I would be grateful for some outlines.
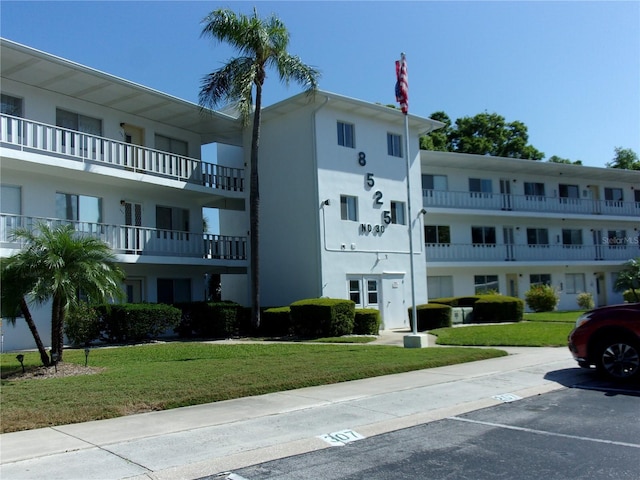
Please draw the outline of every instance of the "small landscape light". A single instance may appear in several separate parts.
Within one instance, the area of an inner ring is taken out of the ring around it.
[[[53,365],[54,365],[55,371],[57,374],[57,364],[59,356],[59,355],[57,352],[51,351],[51,357]]]
[[[23,363],[24,359],[24,355],[22,354],[18,354],[16,357],[16,358],[19,362],[20,363],[22,368],[22,372],[25,373],[25,368]]]
[[[88,358],[90,351],[89,347],[84,349],[85,357],[85,368],[88,364]]]

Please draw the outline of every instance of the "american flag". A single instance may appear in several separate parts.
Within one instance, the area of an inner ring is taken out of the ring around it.
[[[396,74],[397,80],[395,88],[396,101],[400,104],[402,112],[407,115],[408,111],[408,79],[406,59],[404,53],[401,55],[401,59],[395,62],[396,68]]]

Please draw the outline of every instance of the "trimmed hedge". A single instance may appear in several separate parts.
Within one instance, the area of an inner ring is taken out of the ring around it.
[[[359,335],[378,335],[381,324],[381,319],[379,310],[375,309],[356,309],[354,321],[353,333]]]
[[[475,303],[473,307],[473,323],[488,323],[511,322],[518,322],[523,321],[524,303],[521,299],[514,297],[499,295],[482,295]]]
[[[290,307],[286,306],[287,307],[279,307],[266,309],[261,316],[260,334],[266,336],[286,336],[290,334],[291,327],[290,312]]]
[[[243,307],[235,303],[229,302],[188,302],[175,304],[176,307],[180,309],[182,314],[180,323],[176,330],[179,336],[183,338],[227,338],[237,335],[240,325]]]
[[[416,305],[416,311],[418,319],[417,327],[417,331],[425,331],[438,328],[451,327],[452,325],[451,307],[448,305],[436,303]],[[413,308],[408,309],[410,325],[413,330]]]
[[[101,305],[94,307],[98,314],[98,321],[101,340],[111,343],[125,343],[135,341],[140,341],[152,338],[157,338],[161,335],[170,331],[179,325],[181,316],[180,310],[169,305],[161,304],[143,304],[113,304]]]
[[[346,335],[353,332],[355,315],[355,304],[352,300],[320,298],[318,299],[308,299],[296,301],[290,305],[290,311],[292,328],[295,335],[308,338],[331,337]]]

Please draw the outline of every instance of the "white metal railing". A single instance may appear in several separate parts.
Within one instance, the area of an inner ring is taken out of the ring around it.
[[[506,210],[536,212],[569,213],[605,215],[634,216],[640,216],[640,202],[632,201],[619,201],[584,199],[557,197],[548,197],[536,195],[520,195],[493,193],[466,192],[423,189],[423,204],[426,208],[433,207],[491,210]]]
[[[226,167],[179,155],[59,127],[2,114],[0,118],[0,142],[4,145],[23,150],[44,152],[83,162],[94,162],[104,165],[152,175],[156,175],[212,188],[234,191],[244,191],[244,169]]]
[[[497,262],[510,261],[624,261],[640,256],[640,246],[636,244],[614,245],[544,245],[510,244],[439,244],[426,244],[426,262],[472,262],[493,261]]]
[[[247,260],[247,243],[245,237],[207,234],[157,229],[144,227],[84,222],[79,222],[57,219],[0,214],[0,245],[5,248],[22,248],[22,243],[13,236],[13,231],[17,228],[25,228],[31,231],[36,230],[39,222],[51,226],[66,224],[72,224],[76,231],[96,237],[107,243],[116,254],[126,254],[168,256],[229,260]]]

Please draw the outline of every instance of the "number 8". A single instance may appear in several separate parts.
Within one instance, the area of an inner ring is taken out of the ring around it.
[[[358,155],[358,161],[359,165],[364,166],[366,165],[366,156],[364,152],[359,152]]]

